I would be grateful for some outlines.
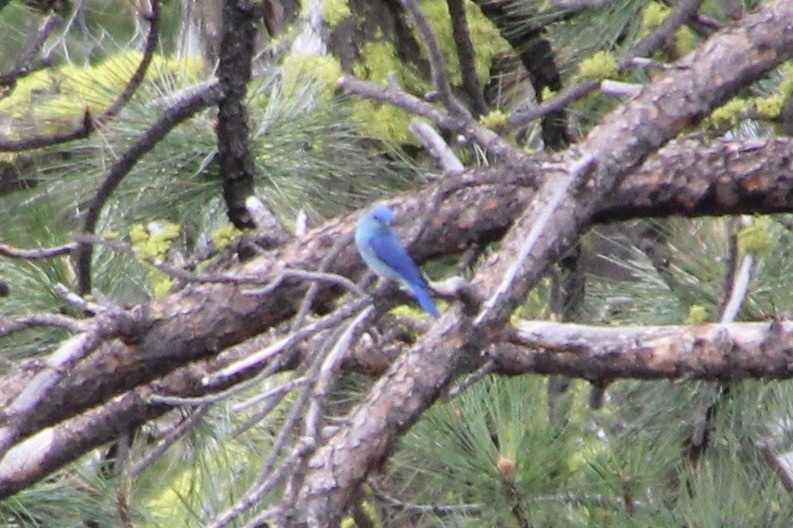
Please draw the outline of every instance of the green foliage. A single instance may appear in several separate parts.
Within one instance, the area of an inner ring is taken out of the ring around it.
[[[703,306],[695,304],[690,307],[689,314],[686,320],[686,324],[700,325],[705,323],[710,320],[710,315],[707,309]]]
[[[307,81],[314,83],[318,89],[318,98],[324,102],[330,102],[336,90],[337,83],[342,74],[341,64],[333,56],[324,56],[290,53],[285,58],[282,65],[283,75],[283,88],[285,95],[292,97],[298,96],[302,91]]]
[[[701,38],[690,28],[686,25],[683,25],[675,31],[675,45],[677,53],[681,56],[685,55],[693,51],[701,43]]]
[[[782,78],[779,84],[779,91],[786,99],[792,97],[793,97],[793,63],[788,62],[780,67],[780,71]]]
[[[118,520],[115,508],[114,490],[95,477],[88,477],[86,481],[59,473],[52,480],[22,491],[13,497],[0,501],[0,524],[5,527],[48,528],[79,526],[88,520],[101,525],[110,526],[116,524]]]
[[[772,235],[771,231],[773,222],[767,217],[757,217],[748,225],[741,229],[738,233],[738,246],[742,253],[746,254],[759,256],[767,254],[772,249]]]
[[[590,57],[583,60],[579,65],[579,77],[586,79],[602,80],[614,77],[618,74],[618,65],[615,57],[613,53],[604,51],[599,51]]]
[[[343,20],[351,15],[352,13],[349,7],[349,0],[325,0],[321,7],[323,20],[327,23],[330,28],[334,27]]]
[[[547,420],[544,408],[544,381],[541,377],[523,376],[513,379],[498,377],[488,378],[473,386],[456,400],[434,406],[405,438],[395,468],[401,468],[392,477],[408,490],[413,502],[421,501],[448,504],[474,503],[482,505],[484,511],[477,526],[503,526],[510,520],[515,493],[527,505],[536,497],[559,490],[570,480],[575,462],[569,429],[557,429]]]
[[[502,109],[496,109],[491,111],[487,114],[480,117],[479,120],[482,125],[493,130],[497,130],[503,127],[506,123],[508,116]]]
[[[715,127],[727,126],[732,127],[737,125],[741,116],[746,112],[750,105],[750,102],[742,98],[734,98],[723,105],[713,110],[705,122],[709,125]]]
[[[646,8],[642,11],[642,31],[647,34],[656,29],[665,21],[672,12],[671,8],[659,2],[654,1],[647,4]]]

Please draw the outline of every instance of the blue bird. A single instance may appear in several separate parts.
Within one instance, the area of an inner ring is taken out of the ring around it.
[[[391,223],[393,219],[393,212],[386,206],[378,205],[366,212],[358,221],[355,233],[355,241],[359,252],[365,262],[372,271],[385,278],[398,280],[408,287],[422,308],[435,318],[439,318],[440,314],[429,294],[429,285],[416,264],[407,252],[401,241],[391,229]]]

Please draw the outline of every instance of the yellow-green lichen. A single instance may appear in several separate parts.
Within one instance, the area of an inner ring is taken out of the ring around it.
[[[422,94],[430,90],[430,84],[406,66],[399,58],[393,42],[381,36],[376,40],[366,42],[359,50],[360,60],[353,65],[353,71],[356,76],[377,83],[384,83],[390,74],[395,74],[398,82],[407,90],[413,93]]]
[[[708,322],[710,316],[707,309],[701,305],[697,304],[690,306],[688,316],[686,320],[686,324],[699,325]]]
[[[174,240],[179,237],[181,229],[179,225],[166,221],[150,222],[147,227],[142,224],[136,224],[131,227],[129,235],[130,240],[140,259],[144,262],[158,262],[164,260]],[[167,294],[173,286],[174,280],[163,272],[155,268],[149,268],[148,276],[154,298],[159,298]]]
[[[742,254],[759,256],[766,254],[770,251],[773,245],[772,234],[772,221],[767,217],[756,217],[753,222],[740,230],[737,235],[738,241],[738,246]]]
[[[220,249],[225,247],[238,238],[243,232],[230,223],[228,223],[213,231],[211,235],[212,240],[216,248]]]
[[[321,8],[321,14],[322,18],[329,27],[332,28],[339,24],[343,20],[351,15],[351,11],[348,4],[348,0],[323,0]]]
[[[324,101],[330,100],[335,92],[338,81],[342,74],[341,64],[332,56],[322,56],[310,54],[293,54],[287,55],[282,64],[283,78],[283,87],[284,93],[290,96],[295,96],[300,94],[308,84],[314,84],[317,88],[317,93],[320,99]]]
[[[147,227],[142,224],[134,224],[130,230],[130,239],[140,259],[144,261],[154,261],[164,259],[173,241],[180,235],[180,225],[166,221],[148,224],[152,227]]]
[[[776,119],[780,114],[785,102],[785,97],[781,94],[774,94],[766,97],[757,97],[752,100],[754,107],[761,116],[767,119]]]
[[[507,120],[507,115],[502,109],[496,109],[491,111],[487,114],[480,117],[479,120],[482,125],[492,130],[498,130],[502,128],[505,124]]]
[[[685,25],[677,29],[675,33],[675,48],[679,56],[683,56],[691,52],[697,48],[700,42],[700,37],[691,29]]]
[[[581,61],[578,74],[580,78],[599,80],[616,77],[618,72],[618,66],[616,58],[612,52],[604,51],[600,51]]]
[[[551,99],[555,96],[557,92],[549,87],[550,86],[546,86],[542,89],[541,96],[541,101],[547,101]]]
[[[382,528],[383,524],[379,516],[375,507],[369,501],[363,501],[361,504],[361,508],[366,516],[371,526],[378,528]],[[358,525],[352,517],[345,517],[340,524],[340,528],[357,528]]]
[[[6,113],[16,120],[25,120],[34,122],[44,134],[67,125],[73,126],[75,118],[81,116],[86,109],[95,115],[103,111],[118,97],[141,62],[143,55],[137,50],[128,50],[111,55],[94,65],[80,66],[69,64],[36,72],[20,80],[12,94],[0,101],[0,113]],[[155,53],[146,72],[146,83],[158,82],[166,74],[180,82],[169,82],[176,85],[191,84],[204,77],[205,66],[202,60],[197,58],[185,59],[168,58]],[[144,93],[144,86],[138,93]]]
[[[642,15],[642,33],[646,34],[658,28],[668,17],[671,13],[671,9],[667,6],[658,2],[651,2],[644,8]]]
[[[706,120],[707,125],[718,128],[724,126],[728,126],[732,127],[737,125],[742,114],[744,114],[751,104],[745,99],[739,98],[735,98],[725,104],[713,110],[711,114]]]
[[[152,290],[152,294],[155,299],[158,299],[163,297],[169,293],[173,287],[175,280],[164,273],[156,269],[150,269],[148,275]]]
[[[352,115],[361,133],[370,137],[384,139],[400,143],[416,143],[415,139],[407,133],[410,117],[406,112],[391,105],[378,103],[368,100],[356,100],[352,106]]]

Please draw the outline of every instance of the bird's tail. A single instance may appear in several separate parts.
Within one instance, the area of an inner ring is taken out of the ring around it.
[[[421,285],[416,286],[411,288],[419,305],[435,319],[439,318],[440,314],[433,301],[429,295],[426,288]]]

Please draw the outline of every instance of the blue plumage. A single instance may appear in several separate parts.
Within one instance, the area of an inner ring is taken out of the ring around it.
[[[372,208],[359,219],[355,233],[355,242],[363,259],[370,269],[383,277],[398,280],[408,287],[422,308],[435,318],[441,316],[429,294],[429,287],[419,268],[407,252],[403,244],[391,229],[391,223],[393,219],[393,213],[388,207],[380,205]]]

